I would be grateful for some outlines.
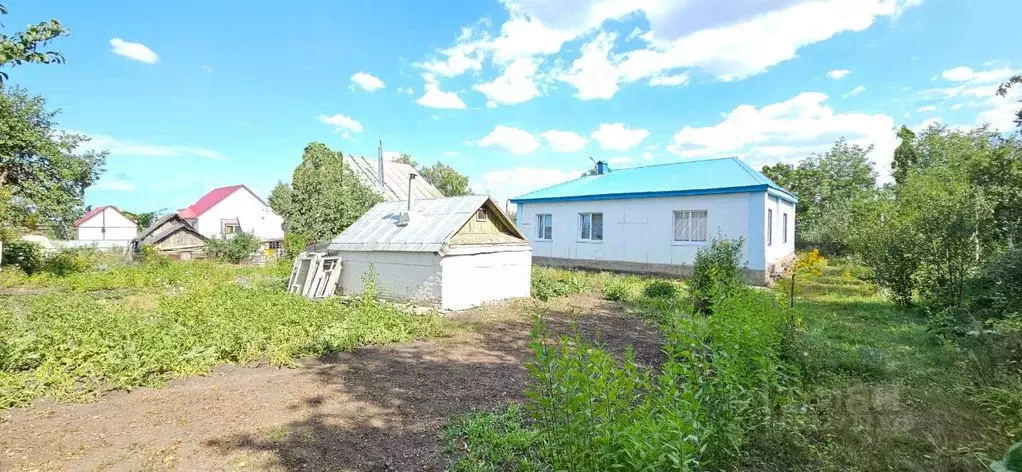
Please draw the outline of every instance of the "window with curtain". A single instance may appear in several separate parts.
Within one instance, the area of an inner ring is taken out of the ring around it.
[[[552,215],[548,214],[537,215],[537,239],[544,240],[552,240]]]
[[[705,242],[707,239],[707,226],[708,212],[705,210],[674,211],[674,240],[680,242]]]
[[[589,241],[603,241],[603,228],[602,213],[580,213],[580,240]]]

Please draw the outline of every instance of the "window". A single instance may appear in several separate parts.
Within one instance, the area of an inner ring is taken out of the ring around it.
[[[487,221],[486,209],[480,209],[476,212],[475,219],[478,222],[483,222]]]
[[[772,221],[773,213],[772,209],[767,209],[767,245],[770,246],[772,245],[772,238],[773,228]]]
[[[240,225],[238,219],[233,218],[231,219],[221,219],[221,233],[225,235],[229,235],[237,233],[241,231]]]
[[[782,242],[787,244],[788,240],[788,214],[783,212],[782,219]]]
[[[281,241],[269,241],[268,244],[268,248],[273,250],[277,250],[281,248]]]
[[[537,228],[538,230],[537,239],[544,240],[552,240],[552,215],[548,214],[537,215]]]
[[[587,241],[603,241],[603,228],[602,213],[580,213],[580,240]]]
[[[705,242],[707,239],[707,218],[708,214],[706,210],[674,211],[674,240],[681,242]]]

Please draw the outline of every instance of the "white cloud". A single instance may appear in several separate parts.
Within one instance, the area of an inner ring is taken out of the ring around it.
[[[587,142],[585,138],[574,132],[551,129],[540,134],[550,145],[551,149],[556,152],[561,152],[568,153],[577,152],[581,150],[586,146]]]
[[[935,116],[926,119],[910,128],[916,133],[920,133],[930,127],[931,125],[936,124],[941,122],[941,118],[939,116]]]
[[[917,109],[917,112],[924,113],[932,112],[936,110],[936,107],[932,105],[927,105],[929,106],[924,106]]]
[[[690,75],[688,71],[682,73],[673,75],[658,75],[649,80],[649,86],[678,86],[687,84],[690,79]]]
[[[432,108],[451,109],[465,109],[466,105],[455,92],[445,92],[441,90],[437,84],[427,82],[424,86],[425,94],[415,102],[420,105]]]
[[[583,46],[581,56],[573,61],[570,69],[558,76],[558,80],[569,84],[576,89],[575,97],[581,100],[601,99],[606,100],[610,99],[617,93],[620,73],[616,65],[612,64],[608,56],[613,45],[616,35],[608,33],[600,33],[596,38]]]
[[[847,69],[837,69],[829,71],[826,75],[830,78],[836,80],[841,79],[851,73],[851,71]]]
[[[1002,82],[1020,72],[1009,67],[981,71],[977,71],[965,66],[960,66],[942,71],[941,77],[946,80],[956,82],[991,83]]]
[[[1018,100],[1022,95],[1022,91],[1013,90],[1007,97],[993,96],[981,104],[987,108],[976,116],[976,124],[982,124],[986,123],[995,129],[1002,131],[1009,131],[1016,128],[1015,120],[1020,107]]]
[[[202,65],[201,68],[210,75],[214,75],[214,71],[212,67],[208,65]]]
[[[360,71],[352,75],[350,78],[353,87],[357,86],[363,90],[371,92],[385,88],[384,82],[379,78],[365,72]]]
[[[402,87],[400,85],[397,89],[397,93],[402,93],[410,95],[414,95],[415,93],[414,87]]]
[[[951,106],[950,108],[952,111],[956,111],[961,109],[965,107],[966,105],[963,103],[959,103]]]
[[[473,88],[482,93],[489,99],[487,106],[492,102],[504,104],[516,104],[525,102],[541,94],[533,78],[538,71],[538,61],[530,58],[519,58],[510,63],[504,70],[502,75],[489,82],[477,84]]]
[[[846,137],[852,144],[875,145],[871,157],[882,174],[888,170],[896,140],[893,130],[895,124],[893,118],[885,114],[838,113],[823,103],[829,98],[821,92],[805,92],[789,100],[760,107],[741,105],[723,115],[724,120],[713,126],[699,127],[685,126],[674,135],[667,151],[684,158],[739,156],[755,166],[779,161],[796,162],[813,152],[826,151],[839,137]]]
[[[526,131],[516,128],[501,125],[497,125],[489,134],[474,144],[480,147],[487,147],[491,146],[501,148],[515,155],[523,155],[531,153],[538,149],[540,144],[536,137]]]
[[[654,156],[653,156],[652,152],[646,151],[642,153],[642,159],[648,161],[653,160]]]
[[[866,91],[866,87],[861,85],[854,87],[849,93],[843,95],[844,98],[847,98],[856,96]]]
[[[645,138],[649,136],[649,131],[645,129],[633,129],[622,123],[601,123],[596,130],[591,133],[591,137],[599,143],[603,149],[610,150],[625,151],[641,143]]]
[[[113,179],[109,180],[104,180],[88,188],[91,190],[124,191],[133,191],[136,189],[136,185],[133,181],[118,179]]]
[[[109,42],[112,47],[112,52],[118,55],[137,61],[152,64],[158,62],[159,58],[157,54],[142,43],[127,42],[119,38],[112,38]]]
[[[570,170],[566,171],[552,168],[542,168],[522,167],[513,169],[500,170],[483,173],[482,178],[486,192],[502,203],[511,198],[536,190],[578,178],[583,174],[582,170]]]
[[[346,139],[351,139],[351,133],[359,133],[363,131],[363,127],[360,122],[347,116],[339,114],[329,115],[322,114],[317,117],[319,122],[334,126],[334,131]]]
[[[78,150],[87,151],[107,151],[114,156],[159,157],[184,157],[188,156],[219,160],[228,159],[220,152],[200,147],[179,145],[156,145],[115,138],[109,135],[95,134],[69,130],[70,133],[87,135],[90,140],[81,144]]]

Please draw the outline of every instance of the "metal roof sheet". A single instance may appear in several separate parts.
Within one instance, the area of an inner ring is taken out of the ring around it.
[[[380,188],[378,177],[378,161],[374,159],[369,159],[365,157],[345,155],[345,161],[364,184],[379,191],[386,202],[399,201],[406,201],[408,192],[408,174],[415,174],[417,178],[413,190],[413,198],[418,199],[436,199],[445,197],[442,193],[422,177],[414,167],[400,162],[390,161],[384,161],[383,171],[384,175],[384,186]]]
[[[327,249],[333,251],[396,251],[419,252],[443,252],[447,243],[480,208],[486,205],[495,216],[499,218],[521,238],[521,244],[527,244],[525,238],[488,196],[469,195],[465,196],[434,199],[413,200],[413,214],[407,226],[397,226],[400,213],[408,208],[406,202],[385,202],[377,204],[331,242]]]
[[[663,196],[698,195],[774,190],[793,202],[797,201],[796,197],[736,157],[698,160],[614,170],[606,174],[587,176],[539,190],[511,199],[513,203],[631,198],[645,198]]]

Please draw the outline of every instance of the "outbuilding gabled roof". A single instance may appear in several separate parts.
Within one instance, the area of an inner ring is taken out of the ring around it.
[[[587,176],[542,189],[511,199],[512,203],[523,203],[664,197],[671,196],[702,195],[766,191],[792,202],[798,201],[795,196],[736,157],[685,161],[674,163],[614,170],[604,174]]]
[[[123,214],[116,206],[110,205],[105,205],[93,209],[87,212],[80,218],[74,222],[73,226],[77,228],[79,226],[97,215],[98,215],[108,208],[118,212],[123,216]]]
[[[423,178],[415,168],[402,162],[388,161],[383,161],[383,185],[380,187],[379,170],[379,164],[377,160],[364,157],[347,155],[344,159],[346,163],[365,186],[378,190],[385,202],[398,201],[407,201],[408,195],[408,180],[410,173],[417,176],[416,182],[413,188],[413,199],[432,199],[445,198],[442,193]]]
[[[409,223],[403,227],[398,225],[400,214],[407,209],[407,202],[385,202],[377,204],[330,243],[327,249],[333,251],[395,251],[418,252],[444,252],[455,235],[484,205],[490,214],[519,238],[521,244],[528,244],[525,237],[488,196],[469,195],[465,196],[413,201],[413,211]]]
[[[180,230],[186,231],[194,234],[202,240],[208,239],[199,233],[182,217],[177,213],[170,213],[156,220],[147,228],[136,236],[136,240],[143,244],[156,244],[171,235]]]

